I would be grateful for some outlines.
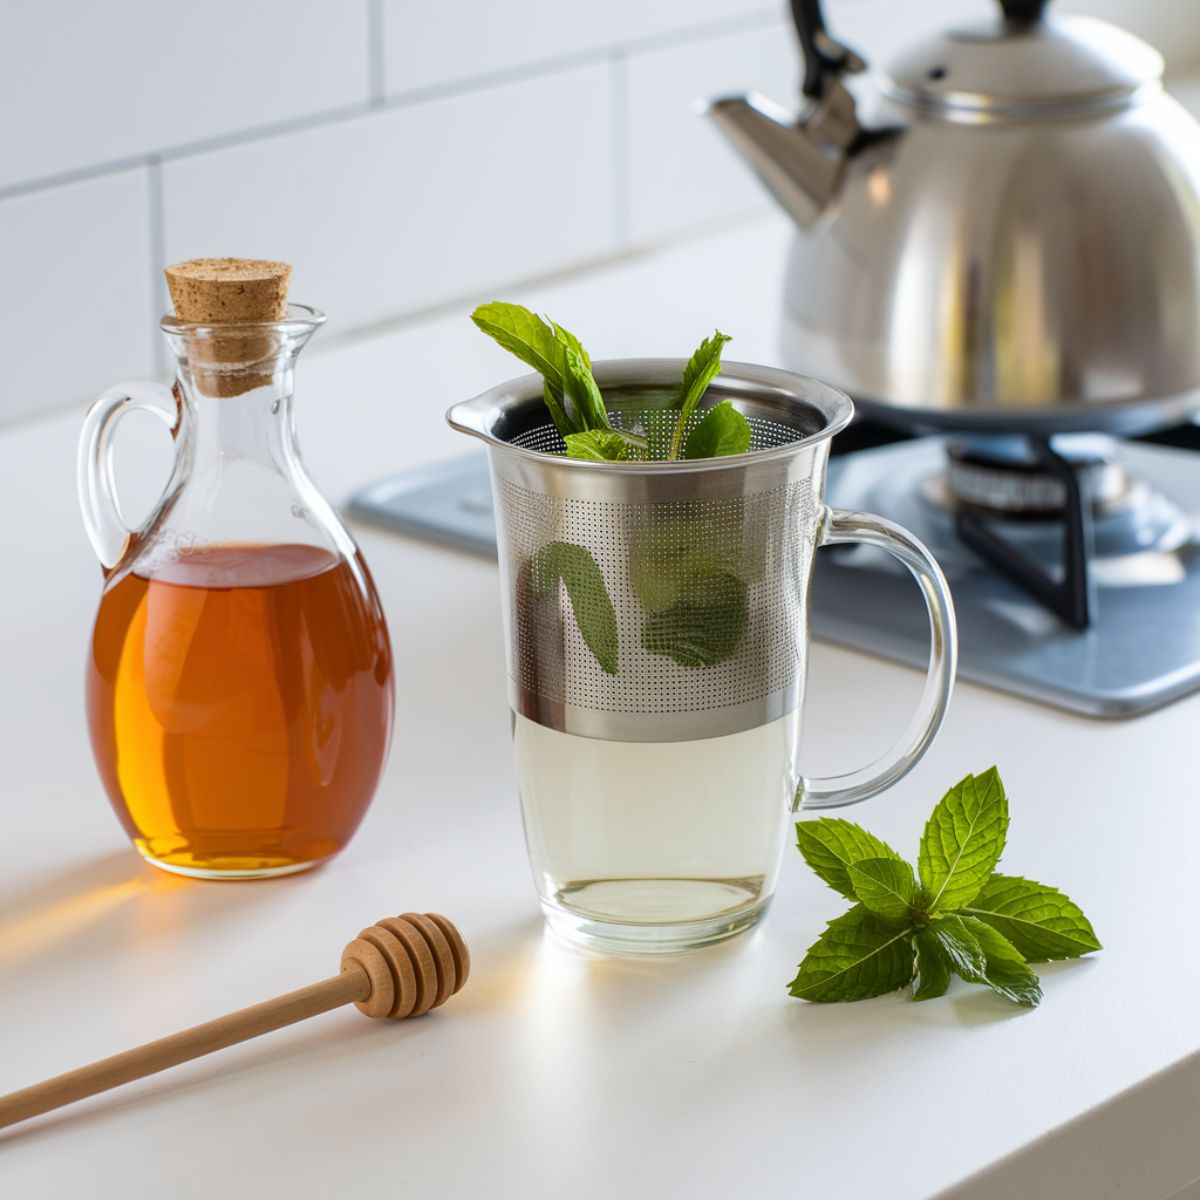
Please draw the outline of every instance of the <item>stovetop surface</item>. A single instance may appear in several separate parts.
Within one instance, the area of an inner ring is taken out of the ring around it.
[[[1200,513],[1200,461],[1191,451],[1145,443],[1122,444],[1120,458],[1133,479],[1153,483],[1135,514],[1098,518],[1093,529],[1097,553],[1091,561],[1093,623],[1083,631],[1072,630],[1016,585],[996,572],[957,537],[952,514],[931,499],[927,482],[943,470],[944,439],[934,437],[881,446],[831,460],[826,501],[832,506],[874,511],[907,527],[930,548],[946,573],[957,608],[961,677],[1089,715],[1119,717],[1146,711],[1200,687],[1200,550],[1194,513]],[[818,556],[813,588],[813,628],[818,637],[918,665],[927,658],[928,623],[922,601],[903,567],[868,547],[834,548]],[[1053,523],[1004,521],[1004,530],[1053,571],[1062,535]]]
[[[944,437],[907,438],[866,422],[841,436],[829,469],[827,503],[875,512],[910,528],[937,556],[950,583],[959,621],[960,677],[1084,714],[1111,717],[1135,716],[1200,687],[1200,459],[1194,452],[1194,428],[1120,445],[1120,460],[1145,494],[1135,510],[1096,519],[1091,577],[1093,620],[1086,630],[1075,632],[961,542],[951,513],[932,499],[929,483],[945,466]],[[920,594],[902,566],[875,549],[851,546],[831,548],[818,555],[812,597],[814,634],[829,641],[921,666],[928,655],[928,621]],[[495,556],[495,535],[485,454],[481,453],[379,482],[353,497],[349,510],[356,515],[470,551]],[[1000,521],[999,527],[1053,573],[1060,556],[1061,532],[1053,522]]]

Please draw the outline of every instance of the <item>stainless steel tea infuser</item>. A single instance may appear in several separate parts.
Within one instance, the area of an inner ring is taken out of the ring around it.
[[[911,728],[892,751],[875,764],[846,776],[800,783],[800,801],[808,808],[862,800],[897,781],[925,751],[942,721],[953,682],[956,650],[952,602],[941,572],[926,550],[903,529],[877,516],[826,509],[822,496],[831,437],[849,423],[854,407],[845,395],[823,384],[772,368],[730,362],[709,388],[703,410],[726,399],[747,417],[753,434],[750,453],[703,460],[597,463],[563,458],[565,447],[544,406],[540,376],[519,378],[449,410],[450,425],[487,443],[495,501],[512,709],[540,725],[566,733],[623,742],[671,742],[720,737],[756,727],[800,708],[807,662],[809,585],[814,551],[824,545],[861,541],[893,554],[915,575],[930,611],[932,647],[926,690]],[[651,358],[595,363],[594,372],[615,425],[665,438],[678,415],[668,404],[684,362]],[[614,653],[596,652],[588,615],[612,605]],[[546,570],[546,555],[565,545],[594,563],[579,572]]]

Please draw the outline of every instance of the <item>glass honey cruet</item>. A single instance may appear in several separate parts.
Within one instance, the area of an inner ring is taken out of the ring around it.
[[[156,867],[202,878],[246,878],[291,873],[314,865],[341,851],[356,829],[376,789],[391,735],[394,700],[392,653],[384,617],[369,571],[353,539],[304,471],[295,435],[291,395],[295,359],[325,317],[314,309],[286,303],[287,264],[209,258],[167,268],[175,314],[161,323],[177,362],[175,385],[123,384],[103,394],[87,415],[80,446],[79,484],[85,527],[106,574],[87,665],[87,712],[93,751],[107,795],[137,850]],[[154,511],[136,531],[124,526],[113,493],[112,436],[121,416],[138,409],[153,412],[171,429],[175,450],[174,470]]]

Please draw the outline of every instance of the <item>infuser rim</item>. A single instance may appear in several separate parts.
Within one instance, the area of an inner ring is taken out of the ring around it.
[[[220,324],[204,323],[190,323],[182,320],[173,314],[165,314],[160,321],[160,329],[167,334],[195,337],[218,336],[225,338],[229,337],[261,335],[264,330],[291,335],[310,334],[327,320],[325,313],[311,306],[289,303],[284,317],[276,321]]]
[[[822,381],[780,368],[729,360],[710,386],[708,394],[741,390],[751,397],[757,387],[760,396],[799,400],[824,418],[823,427],[779,445],[716,458],[606,462],[568,458],[522,447],[496,435],[493,429],[506,404],[524,403],[542,397],[543,376],[534,373],[511,379],[469,400],[453,405],[445,416],[451,427],[523,459],[544,464],[549,460],[567,469],[604,473],[657,475],[708,472],[783,459],[840,433],[853,419],[854,405],[848,394]],[[593,361],[592,370],[598,384],[661,387],[676,384],[688,360],[672,358],[631,358]],[[727,393],[719,399],[737,399]]]

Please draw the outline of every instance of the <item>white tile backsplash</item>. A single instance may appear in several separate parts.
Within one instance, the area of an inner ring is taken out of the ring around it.
[[[221,254],[282,258],[295,264],[291,293],[296,299],[325,309],[341,330],[608,252],[612,248],[609,74],[604,66],[593,66],[371,115],[363,118],[166,163],[163,167],[166,259]]]
[[[6,2],[0,38],[0,113],[5,114],[0,187],[328,110],[367,99],[367,0],[252,0],[205,0],[204,4],[145,0],[107,0],[103,3],[51,0],[22,3]]]
[[[384,0],[385,90],[393,94],[621,45],[652,37],[691,32],[724,19],[774,15],[783,10],[783,0],[510,0],[506,3],[480,3],[475,0],[443,0],[430,4],[414,4],[412,0]]]
[[[791,103],[799,85],[798,57],[792,28],[780,21],[764,29],[632,55],[627,62],[630,183],[630,225],[634,242],[646,242],[769,204],[762,189],[709,122],[694,110],[697,101],[725,93],[759,90]]]
[[[416,312],[458,297],[513,294],[519,282],[617,251],[699,231],[770,203],[744,167],[691,107],[695,99],[752,87],[791,107],[796,101],[800,59],[784,0],[377,0],[207,0],[203,5],[143,0],[0,0],[0,276],[3,286],[0,424],[58,404],[79,404],[112,379],[146,373],[156,362],[163,262],[200,253],[287,257],[296,264],[294,295],[329,309],[332,328],[344,330]],[[995,13],[995,0],[825,0],[829,29],[879,66],[924,32]],[[1194,0],[1053,0],[1053,11],[1089,11],[1126,25],[1162,47],[1177,80],[1199,69],[1200,41]],[[71,261],[71,303],[89,309],[70,354],[53,319],[66,299],[66,262]]]
[[[997,0],[921,0],[914,2],[893,0],[826,0],[828,28],[832,35],[852,48],[865,58],[871,68],[883,68],[897,52],[923,37],[943,29],[964,25],[997,12]]]
[[[0,405],[0,422],[25,419],[89,399],[117,380],[148,376],[152,370],[152,343],[159,314],[151,311],[146,168],[140,168],[0,201]]]

